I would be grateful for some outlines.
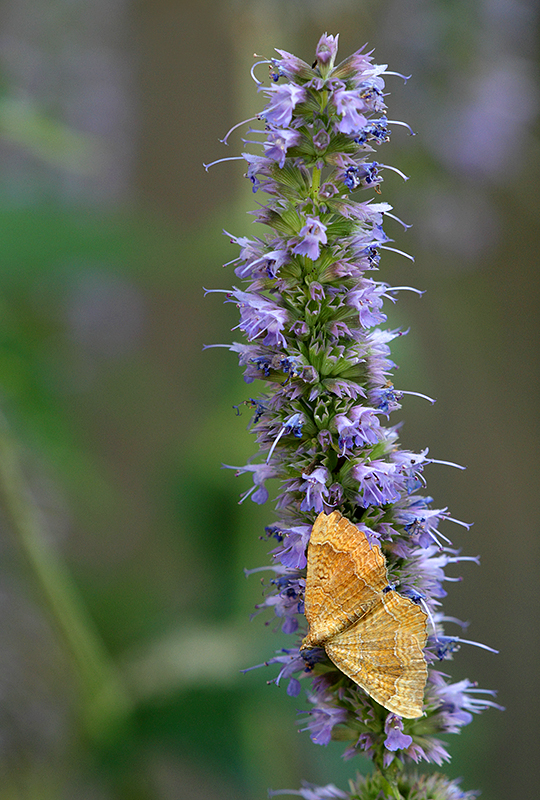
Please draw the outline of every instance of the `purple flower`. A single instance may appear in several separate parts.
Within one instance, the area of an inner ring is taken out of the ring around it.
[[[384,744],[387,750],[394,751],[407,749],[411,745],[413,741],[412,737],[403,733],[403,720],[397,715],[390,713],[385,720],[384,730],[387,735]]]
[[[339,437],[338,441],[340,449],[344,452],[353,449],[353,447],[362,447],[369,444],[376,444],[380,438],[380,422],[374,409],[368,407],[356,406],[349,412],[349,416],[341,414],[336,416],[334,421]]]
[[[333,73],[333,75],[342,79],[347,78],[356,86],[363,81],[366,75],[372,75],[374,71],[384,69],[375,67],[371,62],[370,54],[364,52],[365,47],[362,47],[337,66]]]
[[[281,55],[281,59],[272,59],[271,62],[274,66],[276,73],[276,81],[280,77],[309,79],[313,76],[313,72],[307,63],[294,55],[283,50],[276,48],[276,52]]]
[[[305,482],[301,485],[300,490],[305,492],[305,497],[300,506],[301,510],[305,511],[314,510],[317,514],[324,510],[323,497],[328,495],[328,490],[326,485],[329,475],[328,470],[324,467],[318,467],[309,474],[302,473],[302,477]]]
[[[291,122],[293,112],[296,106],[305,99],[305,90],[301,87],[294,84],[283,84],[279,85],[273,85],[262,89],[271,99],[260,116],[271,126],[275,128],[286,129]]]
[[[291,696],[297,696],[297,688],[299,681],[292,676],[297,672],[305,671],[306,663],[298,649],[293,648],[291,649],[284,648],[278,652],[282,654],[275,656],[263,664],[259,664],[249,668],[242,670],[243,673],[259,668],[273,664],[283,664],[277,677],[273,682],[279,686],[281,679],[289,679],[287,693]]]
[[[285,344],[285,339],[282,332],[287,322],[288,316],[285,310],[278,305],[263,297],[252,292],[243,292],[235,288],[230,296],[237,300],[240,311],[241,320],[237,327],[244,331],[248,340],[252,341],[266,333],[262,343],[269,346]]]
[[[366,104],[355,90],[351,91],[343,89],[333,93],[333,100],[337,110],[341,118],[336,127],[341,133],[350,134],[355,134],[361,131],[363,127],[367,124],[367,120],[363,113],[366,109]]]
[[[277,593],[268,595],[263,603],[255,607],[259,610],[263,608],[272,608],[278,618],[283,618],[282,631],[285,633],[294,633],[298,628],[298,620],[296,615],[302,611],[303,607],[303,592],[305,584],[305,580],[296,578],[294,572],[292,575],[289,573],[273,579],[272,583],[277,586]]]
[[[265,252],[255,251],[254,248],[249,252],[245,252],[238,260],[243,261],[244,264],[235,268],[235,272],[237,276],[243,279],[253,279],[257,276],[262,275],[272,278],[274,278],[281,267],[289,258],[289,254],[284,250],[272,250]]]
[[[283,541],[280,546],[271,551],[273,556],[277,560],[284,566],[293,569],[304,569],[306,565],[306,550],[312,526],[304,525],[280,529],[280,533],[283,537]]]
[[[396,502],[400,497],[400,482],[395,465],[376,459],[367,464],[363,463],[356,464],[350,472],[359,485],[359,495],[364,506],[381,505],[385,503]]]
[[[264,151],[267,158],[277,162],[280,168],[284,166],[288,149],[299,143],[301,136],[297,131],[293,131],[286,129],[279,129],[269,132],[267,141],[264,145]]]
[[[275,192],[277,188],[277,184],[271,175],[273,161],[266,157],[258,156],[243,152],[242,156],[248,163],[248,169],[246,174],[248,178],[253,184],[252,189],[254,193],[261,189],[271,193]]]
[[[264,504],[268,498],[268,492],[264,485],[265,481],[277,476],[277,472],[274,465],[262,464],[247,465],[243,467],[236,467],[223,464],[223,468],[235,469],[237,477],[246,472],[252,472],[253,476],[254,486],[242,495],[240,503],[251,495],[251,499],[258,504]]]
[[[299,255],[305,255],[314,261],[319,257],[320,249],[320,244],[327,244],[326,227],[318,218],[306,217],[306,223],[300,230],[299,235],[303,240],[294,246],[292,252]]]
[[[358,286],[348,292],[346,296],[346,303],[359,311],[359,320],[362,327],[370,328],[386,320],[386,315],[378,310],[382,307],[382,298],[388,289],[386,284],[378,283],[369,279],[364,279]]]
[[[331,694],[309,695],[309,700],[314,704],[314,708],[308,712],[309,716],[305,727],[300,730],[305,731],[309,731],[311,740],[316,744],[323,745],[327,745],[330,741],[332,737],[332,731],[335,725],[345,722],[348,716],[346,710],[341,708],[336,708]]]
[[[313,144],[316,150],[320,152],[326,151],[331,141],[330,134],[325,130],[321,128],[313,137]],[[337,192],[337,189],[331,185],[327,184],[324,195],[326,197],[330,197]]]
[[[338,41],[339,35],[335,36],[329,35],[325,33],[319,40],[316,50],[316,56],[317,60],[320,64],[327,65],[334,62],[338,47]]]
[[[387,109],[383,99],[383,91],[385,87],[384,81],[379,74],[372,74],[372,76],[365,79],[358,85],[358,89],[367,107],[371,112],[380,113]],[[382,73],[385,68],[375,68],[374,72]]]
[[[439,704],[438,713],[440,729],[450,733],[458,733],[461,727],[472,722],[472,713],[478,713],[489,707],[502,708],[497,703],[486,698],[486,695],[494,696],[495,692],[478,688],[467,679],[451,684],[447,683],[442,673],[432,670],[430,680],[434,688],[434,695]],[[481,697],[474,697],[477,693]]]

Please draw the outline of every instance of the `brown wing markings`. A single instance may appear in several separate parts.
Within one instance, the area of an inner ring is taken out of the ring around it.
[[[302,643],[302,649],[322,645],[334,664],[385,708],[404,717],[413,718],[421,715],[424,688],[427,677],[427,666],[422,651],[427,639],[426,615],[415,603],[392,590],[383,593],[388,584],[385,558],[377,545],[370,546],[365,534],[338,512],[328,515],[320,514],[314,525],[308,549],[308,564],[306,582],[305,609],[310,631]]]
[[[323,514],[319,515],[314,525],[308,550],[305,602],[305,613],[310,626],[309,635],[304,642],[304,647],[321,645],[325,639],[353,623],[367,611],[388,583],[384,558],[379,548],[371,548],[364,534],[336,511],[327,517]]]
[[[397,626],[393,618],[381,603],[355,624],[326,642],[324,646],[329,657],[337,667],[355,682],[384,707],[404,717],[416,717],[422,714],[423,691],[428,669],[421,649],[425,641],[425,621],[423,627],[416,624]]]

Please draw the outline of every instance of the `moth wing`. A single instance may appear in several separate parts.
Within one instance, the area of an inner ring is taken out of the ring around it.
[[[378,545],[370,546],[365,533],[336,511],[329,515],[319,514],[313,526],[307,554],[307,567],[305,597],[305,614],[309,624],[309,633],[302,644],[304,648],[323,645],[325,641],[351,625],[375,603],[379,601],[382,591],[388,584],[385,560]]]
[[[415,718],[421,716],[424,691],[427,675],[427,666],[422,650],[427,638],[426,615],[416,604],[392,590],[382,596],[381,600],[353,625],[337,634],[325,643],[325,649],[329,657],[338,668],[362,688],[383,707],[405,718]]]

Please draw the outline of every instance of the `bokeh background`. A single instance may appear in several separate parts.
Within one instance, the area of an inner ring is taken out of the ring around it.
[[[435,407],[411,396],[403,402],[403,445],[467,465],[467,473],[434,465],[426,472],[430,494],[457,517],[475,523],[469,532],[451,525],[445,531],[466,554],[481,554],[482,565],[464,564],[454,571],[464,582],[448,584],[447,613],[471,622],[466,636],[500,649],[499,656],[466,645],[445,668],[457,680],[468,677],[497,690],[506,712],[489,710],[450,741],[453,760],[446,771],[489,800],[538,796],[538,637],[538,342],[539,276],[538,5],[530,0],[236,0],[93,0],[0,0],[0,410],[0,796],[2,800],[254,800],[277,788],[297,788],[302,779],[341,786],[366,764],[342,761],[338,745],[320,749],[298,730],[303,702],[268,684],[272,668],[240,674],[240,669],[263,661],[285,642],[264,616],[248,618],[262,591],[258,575],[245,580],[242,569],[267,563],[268,544],[259,538],[273,517],[272,505],[236,504],[245,484],[219,464],[243,464],[253,450],[248,411],[237,417],[232,407],[250,396],[233,354],[221,349],[202,351],[203,344],[229,342],[237,311],[214,294],[203,300],[202,287],[227,288],[233,271],[220,265],[237,256],[221,229],[249,236],[254,198],[238,161],[203,170],[201,163],[240,152],[240,132],[225,147],[218,141],[233,123],[257,113],[263,101],[249,75],[254,53],[269,57],[277,46],[311,61],[321,32],[339,33],[342,58],[368,41],[379,62],[413,78],[389,78],[389,117],[411,123],[417,137],[398,127],[379,157],[411,176],[409,183],[388,172],[382,194],[412,229],[386,226],[398,246],[415,255],[415,264],[385,252],[380,278],[425,289],[423,298],[403,292],[389,322],[411,330],[395,344],[396,385],[437,397]]]

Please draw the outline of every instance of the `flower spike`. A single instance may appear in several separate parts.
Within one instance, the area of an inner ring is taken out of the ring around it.
[[[310,710],[302,724],[314,743],[325,746],[332,739],[346,742],[345,758],[361,753],[372,759],[376,769],[371,777],[358,779],[346,793],[331,784],[319,787],[306,783],[298,791],[270,791],[270,796],[287,793],[311,800],[368,800],[404,797],[471,800],[475,795],[440,775],[406,775],[403,765],[422,760],[440,765],[450,758],[440,735],[456,732],[478,712],[497,705],[468,680],[453,683],[433,665],[452,656],[464,642],[494,652],[489,646],[444,634],[444,622],[459,622],[441,611],[447,582],[462,580],[445,573],[451,565],[478,558],[461,556],[438,526],[447,520],[469,529],[425,495],[424,467],[432,463],[464,467],[401,448],[398,438],[399,421],[390,422],[405,394],[435,402],[424,393],[394,388],[390,342],[408,331],[385,329],[384,300],[394,302],[399,291],[423,292],[408,285],[394,286],[374,279],[383,251],[390,250],[414,262],[414,257],[393,246],[382,226],[388,216],[407,228],[387,202],[375,202],[387,169],[409,180],[400,169],[374,160],[374,148],[390,140],[389,124],[411,129],[409,124],[387,119],[385,81],[390,76],[406,77],[375,63],[365,46],[338,64],[338,36],[322,35],[312,65],[281,49],[274,58],[258,60],[251,73],[265,104],[256,117],[264,124],[241,156],[211,162],[244,160],[253,190],[267,197],[252,215],[267,231],[260,239],[226,234],[240,251],[228,264],[243,288],[205,290],[205,294],[225,293],[225,301],[237,305],[245,342],[207,346],[227,348],[238,355],[246,383],[262,382],[262,396],[244,401],[254,412],[249,426],[259,451],[245,466],[231,467],[239,477],[250,472],[254,484],[239,496],[262,505],[269,497],[266,481],[278,479],[277,519],[267,527],[265,539],[272,539],[271,564],[245,572],[266,574],[264,598],[254,612],[274,615],[292,644],[259,666],[279,671],[270,683],[287,682],[287,693],[294,698],[307,685]],[[253,70],[262,64],[270,65],[269,81],[258,81]]]

